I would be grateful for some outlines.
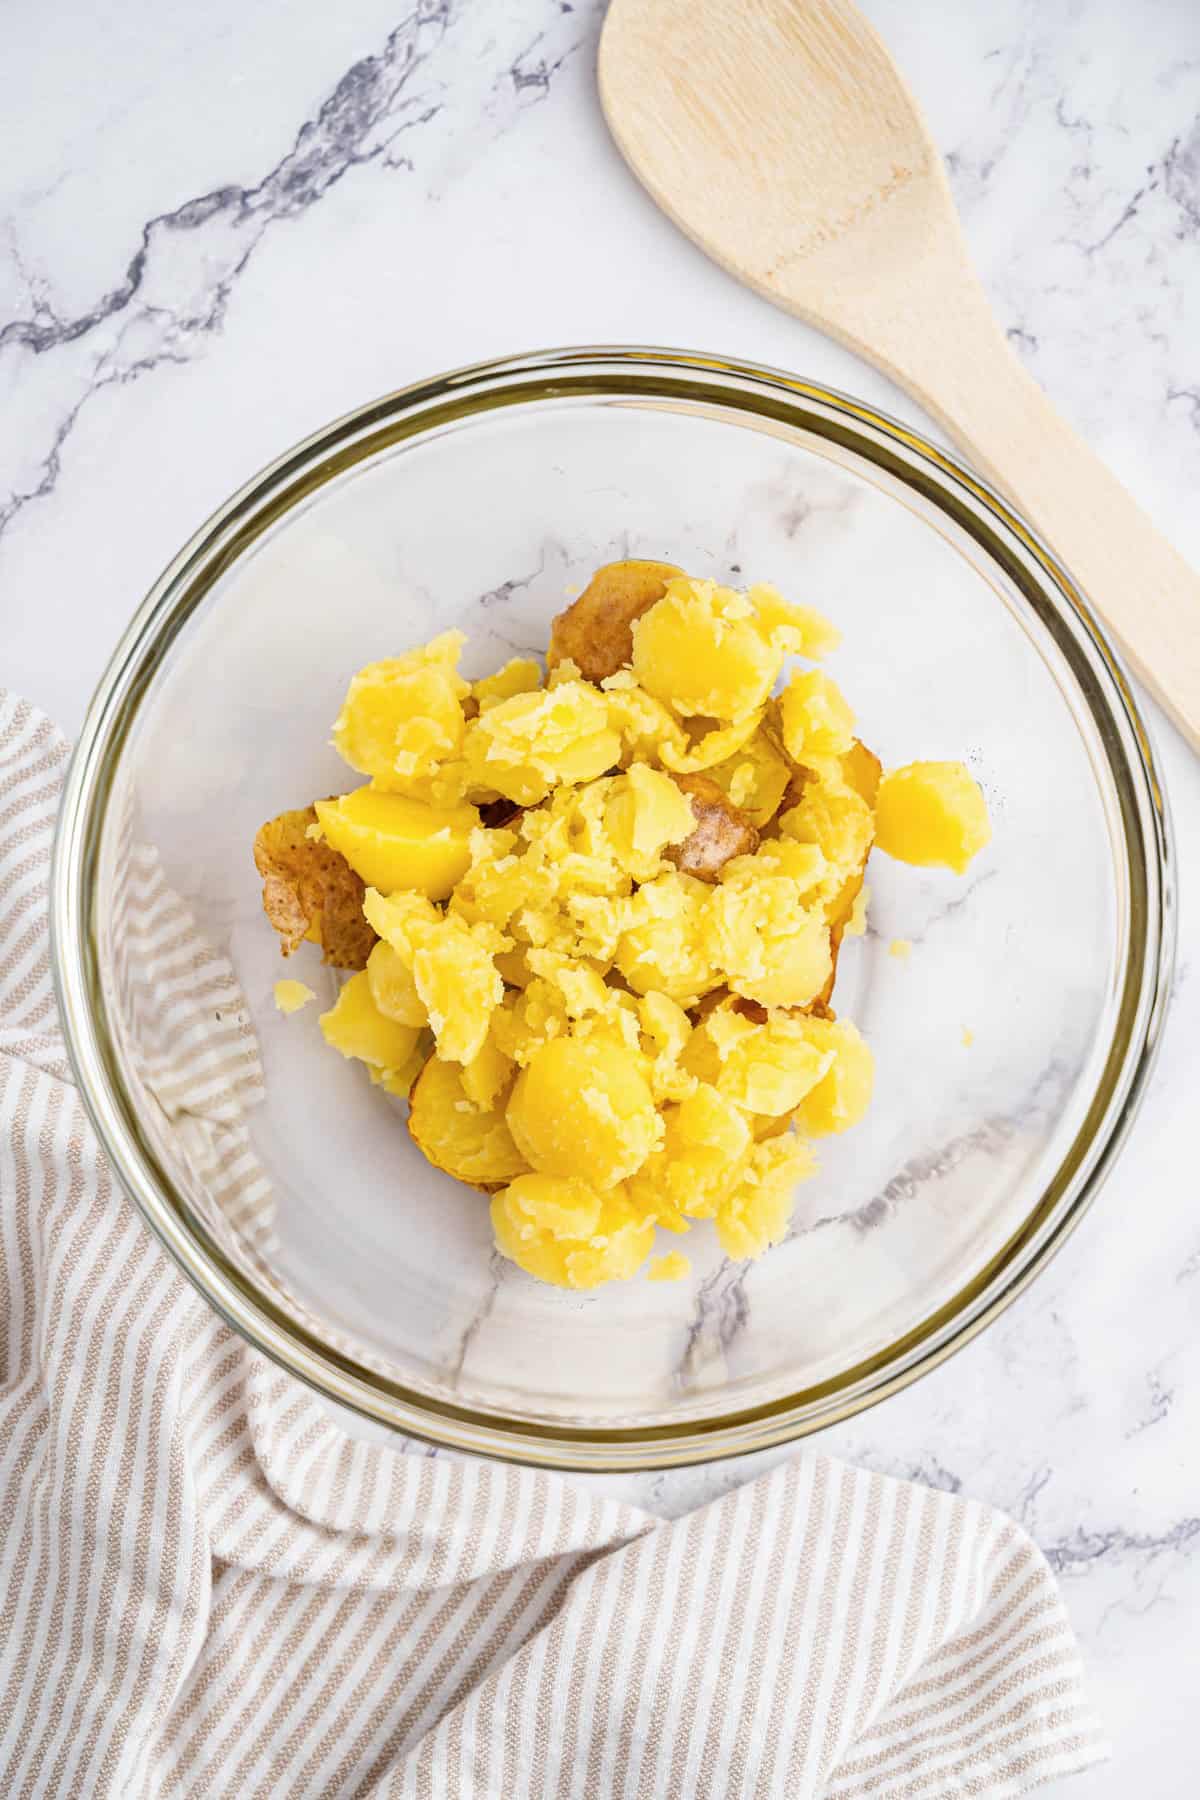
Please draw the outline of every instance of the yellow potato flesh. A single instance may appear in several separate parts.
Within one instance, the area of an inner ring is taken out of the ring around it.
[[[316,997],[314,991],[304,983],[298,980],[285,978],[275,981],[273,989],[274,1001],[278,1010],[285,1015],[294,1014]]]
[[[350,766],[365,774],[379,777],[423,775],[457,751],[464,732],[462,698],[469,690],[457,673],[457,660],[465,640],[460,632],[447,632],[419,651],[370,664],[354,676],[334,728],[333,744]]]
[[[920,866],[942,866],[961,875],[974,857],[991,839],[990,825],[982,792],[962,762],[915,762],[883,775],[876,802],[876,840],[880,848],[896,859]]]
[[[372,996],[377,1007],[384,1015],[402,1024],[421,1027],[428,1024],[428,1010],[418,994],[411,969],[388,942],[381,940],[375,944],[368,959],[366,971]]]
[[[529,1167],[513,1140],[502,1111],[473,1103],[464,1081],[464,1069],[435,1057],[428,1059],[413,1088],[410,1103],[409,1131],[415,1142],[430,1163],[460,1180],[489,1191],[505,1185]]]
[[[411,972],[412,990],[425,1013],[436,1042],[441,1059],[468,1064],[480,1053],[486,1039],[490,1017],[503,998],[504,984],[494,965],[494,954],[510,941],[488,923],[469,923],[457,914],[445,914],[425,897],[408,892],[385,896],[368,887],[363,910],[383,941],[394,951],[398,962]],[[396,1004],[408,1004],[408,995],[397,986]]]
[[[707,773],[756,827],[761,828],[774,818],[779,809],[792,777],[792,767],[778,751],[764,730],[757,730],[745,745],[722,761],[708,768]]]
[[[680,716],[697,715],[724,721],[741,720],[764,704],[779,671],[781,657],[761,631],[756,615],[742,595],[711,583],[682,578],[669,582],[666,594],[634,623],[632,670],[645,691],[669,704]]]
[[[874,1065],[870,1049],[850,1021],[809,1018],[803,1021],[804,1032],[813,1050],[830,1058],[826,1073],[806,1093],[793,1112],[794,1121],[803,1136],[816,1137],[843,1132],[859,1122],[868,1108],[873,1091]]]
[[[531,1166],[544,1173],[561,1176],[582,1174],[599,1190],[610,1188],[639,1168],[660,1140],[662,1130],[651,1092],[633,1054],[610,1044],[558,1037],[550,1040],[536,1052],[518,1079],[508,1106],[507,1117],[514,1139]]]
[[[687,1278],[691,1270],[690,1258],[678,1252],[671,1252],[654,1260],[648,1271],[648,1279],[655,1282],[673,1282]]]
[[[654,1243],[654,1221],[638,1212],[618,1190],[602,1193],[579,1178],[533,1172],[519,1177],[492,1200],[491,1215],[497,1245],[502,1254],[544,1283],[588,1290],[612,1280],[630,1279],[646,1260]]]
[[[419,1032],[416,1027],[399,1023],[380,1012],[374,1001],[367,972],[361,971],[351,977],[342,989],[333,1008],[320,1016],[320,1027],[327,1043],[346,1057],[360,1059],[376,1069],[390,1073],[405,1068],[416,1048]]]
[[[784,745],[795,762],[804,763],[809,757],[840,755],[850,750],[854,740],[854,715],[835,683],[820,670],[810,670],[794,676],[779,698],[779,709]]]
[[[445,899],[470,865],[469,835],[480,824],[477,809],[469,804],[441,810],[395,793],[381,792],[368,785],[335,800],[317,801],[315,810],[326,841],[339,852],[363,881],[387,894],[408,888],[435,900]]]

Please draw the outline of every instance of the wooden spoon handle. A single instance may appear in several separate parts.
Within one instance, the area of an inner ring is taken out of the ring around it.
[[[1060,416],[1009,347],[975,278],[964,271],[958,281],[922,297],[932,305],[894,310],[882,330],[879,313],[848,336],[941,423],[983,475],[1015,504],[1047,542],[1117,639],[1135,671],[1195,748],[1200,749],[1200,577],[1162,536],[1127,491]]]

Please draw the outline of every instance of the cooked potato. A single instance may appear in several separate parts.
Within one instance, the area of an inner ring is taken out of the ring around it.
[[[779,811],[793,776],[793,765],[764,722],[747,743],[723,761],[706,768],[705,772],[728,796],[750,822],[760,831],[767,826]]]
[[[869,1048],[852,1022],[813,1018],[806,1027],[810,1040],[816,1049],[832,1053],[833,1061],[827,1072],[802,1100],[792,1116],[802,1135],[806,1137],[819,1137],[843,1132],[857,1123],[865,1113],[871,1098],[874,1076],[874,1062]]]
[[[721,786],[705,774],[685,774],[672,777],[688,799],[696,822],[695,829],[681,844],[669,847],[665,853],[681,872],[711,883],[716,881],[724,865],[735,857],[754,853],[760,835],[743,811],[731,801]]]
[[[879,758],[860,740],[856,738],[841,760],[845,779],[874,810],[882,774],[882,765]]]
[[[770,694],[780,670],[783,654],[745,595],[710,581],[687,578],[671,580],[663,598],[655,603],[634,623],[631,668],[641,686],[683,718],[700,717],[731,728],[759,722],[757,716]],[[722,760],[738,746],[732,742],[711,760]]]
[[[876,819],[879,849],[916,866],[946,868],[963,875],[974,856],[990,842],[991,828],[983,793],[963,762],[919,761],[888,772],[881,781],[876,801]]]
[[[341,968],[361,971],[377,938],[362,912],[364,884],[337,849],[307,836],[308,828],[318,822],[314,806],[282,813],[261,827],[254,842],[254,862],[263,882],[263,909],[281,939],[282,954],[289,956],[305,939],[321,945],[325,962]]]
[[[502,1111],[480,1108],[471,1103],[463,1085],[463,1068],[432,1055],[423,1068],[410,1094],[409,1131],[418,1147],[434,1166],[466,1183],[489,1193],[503,1187],[530,1169],[510,1134]]]
[[[831,861],[844,869],[843,881],[828,906],[832,970],[824,987],[808,1009],[817,1017],[834,1017],[829,1006],[836,978],[839,950],[864,882],[867,862],[874,840],[873,828],[859,801],[873,811],[881,777],[881,762],[860,739],[854,739],[849,750],[820,767],[832,767],[843,783],[842,792],[851,805],[851,812],[833,813],[813,818],[814,834]],[[819,794],[823,775],[799,768],[784,798],[781,817],[803,802],[806,788]]]
[[[637,559],[611,563],[600,568],[577,599],[553,620],[547,661],[550,668],[570,658],[585,679],[597,683],[621,669],[632,660],[632,623],[663,595],[668,581],[684,574],[676,565]]]
[[[467,804],[439,809],[408,797],[364,785],[341,797],[316,802],[316,814],[328,844],[341,853],[363,882],[387,894],[410,889],[436,900],[445,899],[470,865],[469,834],[480,824],[477,808]]]
[[[521,1176],[491,1200],[491,1217],[499,1252],[539,1280],[570,1288],[592,1289],[612,1280],[629,1280],[643,1264],[654,1244],[655,1221],[632,1205],[621,1190],[601,1193],[578,1177],[532,1173]]]
[[[658,562],[628,560],[604,567],[553,624],[548,675],[528,656],[470,683],[457,669],[464,638],[455,630],[357,672],[334,728],[335,747],[369,782],[264,825],[254,845],[267,911],[288,953],[307,937],[352,971],[318,1027],[331,1048],[359,1061],[382,1094],[407,1098],[410,1138],[433,1167],[488,1196],[497,1251],[543,1282],[581,1290],[632,1277],[652,1254],[655,1235],[709,1220],[728,1258],[754,1258],[786,1234],[795,1185],[816,1168],[809,1139],[851,1128],[871,1098],[871,1050],[830,1005],[842,939],[866,929],[865,865],[873,845],[920,865],[960,868],[989,836],[982,793],[961,763],[915,763],[883,775],[838,687],[818,669],[784,665],[819,658],[839,637],[821,615],[760,583],[743,592]],[[283,1011],[313,996],[302,982],[276,984]],[[687,1267],[678,1254],[653,1263],[652,1280]]]
[[[582,1169],[595,1189],[610,1189],[641,1166],[661,1140],[662,1126],[635,1051],[592,1039],[553,1037],[537,1049],[517,1079],[507,1110],[509,1126],[529,1165],[543,1173],[567,1178]]]
[[[359,970],[342,988],[333,1007],[320,1016],[319,1025],[326,1042],[345,1057],[364,1061],[379,1080],[407,1072],[409,1082],[421,1059],[417,1056],[420,1027],[398,1022],[381,1012],[375,1003],[368,973]]]

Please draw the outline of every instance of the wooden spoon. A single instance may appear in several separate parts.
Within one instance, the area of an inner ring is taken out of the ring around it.
[[[1120,641],[1135,669],[1196,749],[1200,749],[1200,578],[1162,537],[1123,487],[1063,421],[1008,346],[971,266],[939,154],[912,97],[876,33],[845,0],[612,0],[599,49],[600,95],[609,127],[623,155],[656,202],[702,249],[749,286],[845,343],[907,389],[1044,537]]]

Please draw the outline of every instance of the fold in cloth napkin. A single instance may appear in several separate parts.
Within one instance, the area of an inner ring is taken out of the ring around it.
[[[52,820],[67,749],[51,725],[23,702],[0,699],[0,1384],[0,1791],[6,1796],[463,1796],[698,1797],[1011,1795],[1102,1760],[1107,1748],[1083,1692],[1078,1651],[1047,1563],[1015,1524],[977,1504],[804,1454],[683,1519],[667,1523],[553,1475],[357,1441],[343,1432],[313,1395],[256,1355],[209,1312],[115,1186],[69,1078],[50,985],[45,918]]]

